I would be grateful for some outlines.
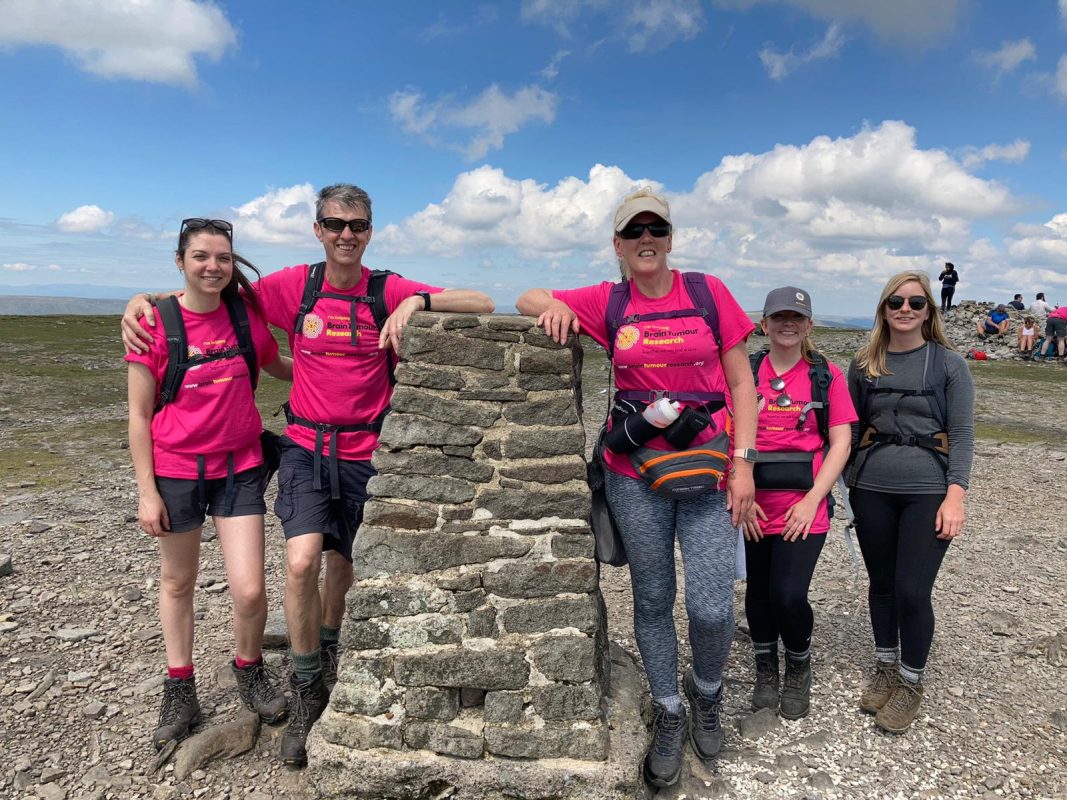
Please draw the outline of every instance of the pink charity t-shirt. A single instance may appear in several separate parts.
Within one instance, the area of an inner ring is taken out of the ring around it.
[[[227,477],[228,454],[233,452],[235,473],[259,466],[263,461],[259,438],[262,428],[261,418],[256,406],[247,364],[243,356],[238,353],[233,356],[191,367],[186,372],[176,398],[154,415],[151,425],[153,444],[154,473],[161,477],[193,479],[198,478],[197,455],[204,455],[206,479]],[[233,348],[236,353],[238,342],[226,307],[223,302],[214,312],[200,313],[181,308],[190,355],[209,355]],[[163,321],[157,313],[155,326],[148,326],[142,317],[141,324],[153,337],[147,353],[125,355],[126,362],[144,364],[156,380],[157,397],[166,372],[168,351]],[[278,358],[278,346],[261,315],[246,301],[254,348],[261,368]]]
[[[710,328],[699,315],[624,324],[617,330],[613,361],[617,390],[654,390],[684,392],[727,392],[727,384],[720,365],[720,353]],[[552,291],[552,296],[566,304],[577,315],[582,332],[607,348],[607,325],[605,315],[613,282],[604,282],[596,285],[569,290]],[[717,309],[723,350],[728,350],[746,339],[754,329],[754,325],[722,282],[712,275],[704,275]],[[674,280],[670,292],[662,298],[647,298],[632,283],[629,303],[622,316],[689,309],[695,307],[679,271],[671,270]],[[605,449],[604,460],[608,468],[619,474],[638,478],[628,456]],[[713,425],[697,436],[690,447],[694,447],[711,439],[727,423],[725,408],[713,416]],[[652,449],[674,450],[662,437],[656,437],[644,445]],[[699,402],[684,402],[683,405],[698,406]]]
[[[1047,319],[1051,319],[1055,318],[1067,320],[1067,306],[1062,306],[1057,309],[1048,313]]]
[[[318,423],[349,425],[374,422],[388,406],[392,391],[388,377],[388,352],[378,348],[379,332],[368,303],[355,303],[355,345],[352,341],[352,303],[343,299],[320,297],[305,318],[302,331],[296,335],[293,331],[309,269],[308,264],[285,268],[266,276],[254,285],[268,323],[286,331],[294,362],[294,378],[290,396],[290,406],[295,415]],[[378,434],[371,432],[343,432],[338,434],[337,456],[349,460],[368,460],[378,445]],[[417,292],[440,293],[443,289],[391,274],[384,285],[387,313],[392,314],[400,303]],[[286,428],[286,434],[297,444],[309,450],[315,450],[316,431],[293,423]],[[364,266],[360,283],[350,289],[335,289],[324,279],[322,291],[353,297],[366,295],[371,270]],[[324,434],[322,454],[328,454],[332,433]]]
[[[803,408],[811,399],[810,365],[803,358],[782,376],[777,375],[768,356],[760,364],[757,386],[759,412],[757,426],[756,448],[760,453],[784,451],[814,453],[813,477],[822,465],[824,443],[820,435],[815,411],[808,411],[802,430],[797,431],[796,426]],[[768,519],[759,523],[764,534],[781,534],[785,527],[784,516],[791,506],[803,499],[805,491],[763,491],[757,490],[756,500]],[[830,427],[852,423],[858,420],[848,389],[847,382],[838,367],[828,362],[831,379],[828,394]],[[825,497],[820,503],[810,530],[811,534],[825,534],[830,527]],[[777,377],[782,377],[786,384],[782,392],[771,389],[770,382]],[[775,400],[784,393],[793,402],[783,408],[775,404]]]

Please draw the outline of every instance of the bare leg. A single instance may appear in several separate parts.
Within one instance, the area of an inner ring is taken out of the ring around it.
[[[287,540],[287,573],[285,589],[285,611],[292,651],[296,653],[307,653],[318,650],[322,608],[318,587],[322,556],[322,533],[313,533],[298,536]]]
[[[320,597],[324,625],[331,627],[340,627],[345,609],[345,600],[347,592],[353,582],[353,565],[335,551],[326,551],[326,574],[321,588]]]
[[[193,611],[193,595],[198,569],[201,528],[191,531],[164,536],[159,539],[161,566],[159,612],[165,645],[168,667],[183,667],[192,663],[192,651],[194,626]]]
[[[263,635],[267,613],[267,603],[264,579],[264,520],[262,514],[226,518],[220,517],[214,518],[224,556],[230,592],[234,606],[234,633],[237,655],[246,660],[254,660],[261,654]]]

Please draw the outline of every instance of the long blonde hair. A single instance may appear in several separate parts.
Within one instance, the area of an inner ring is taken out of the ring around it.
[[[891,374],[886,365],[886,354],[888,350],[890,336],[885,313],[887,299],[892,295],[897,293],[901,286],[909,282],[919,282],[927,301],[928,315],[921,328],[923,340],[936,342],[947,348],[953,349],[945,334],[942,318],[933,297],[929,278],[925,273],[916,271],[905,271],[892,276],[886,284],[881,294],[876,311],[874,322],[868,341],[856,354],[856,363],[858,370],[865,371],[868,377],[875,378]]]

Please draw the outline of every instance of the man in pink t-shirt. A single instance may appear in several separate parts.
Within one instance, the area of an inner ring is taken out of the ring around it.
[[[280,745],[284,763],[298,768],[307,764],[306,739],[311,726],[323,711],[336,676],[339,631],[345,608],[345,596],[353,581],[352,547],[362,515],[368,479],[376,473],[370,463],[391,395],[389,361],[412,314],[418,311],[493,312],[492,299],[475,290],[445,290],[390,274],[385,278],[384,297],[388,317],[379,331],[367,299],[371,272],[362,262],[373,233],[370,196],[356,185],[338,184],[324,188],[318,194],[314,232],[326,251],[322,285],[312,308],[303,314],[299,331],[295,327],[311,266],[293,266],[265,276],[254,287],[267,322],[286,332],[293,358],[293,383],[287,415],[289,424],[283,437],[276,513],[282,521],[287,551],[285,606],[293,666],[290,720]],[[145,333],[136,318],[153,315],[140,295],[130,303],[123,318],[123,339],[128,349],[144,350]],[[320,593],[318,576],[325,551],[326,572]]]
[[[1052,353],[1053,342],[1055,342],[1058,356],[1063,357],[1065,353],[1065,340],[1067,340],[1067,305],[1049,312],[1046,322],[1045,336],[1046,340],[1041,352],[1035,355],[1034,359],[1048,358]]]

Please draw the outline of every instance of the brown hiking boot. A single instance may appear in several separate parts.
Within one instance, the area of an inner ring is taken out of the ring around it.
[[[247,708],[257,713],[261,720],[268,724],[274,724],[284,719],[288,711],[286,698],[276,690],[271,674],[262,662],[240,669],[231,661],[231,668],[236,680],[239,697]]]
[[[201,714],[196,691],[195,676],[188,679],[168,678],[164,681],[162,702],[158,725],[152,736],[152,742],[156,749],[160,750],[171,741],[181,741],[189,736],[192,727],[200,722]]]
[[[924,691],[922,683],[912,684],[898,677],[886,702],[875,716],[875,723],[884,730],[891,733],[903,733],[909,728],[919,711]]]
[[[896,664],[878,661],[876,665],[876,669],[873,678],[863,692],[860,703],[861,710],[866,713],[875,714],[886,704],[892,689],[898,678],[898,668]]]
[[[282,738],[280,750],[283,762],[288,766],[301,769],[307,765],[306,741],[312,726],[319,718],[328,704],[329,695],[320,672],[311,682],[300,682],[295,674],[290,677],[291,694],[290,698],[289,721]]]

